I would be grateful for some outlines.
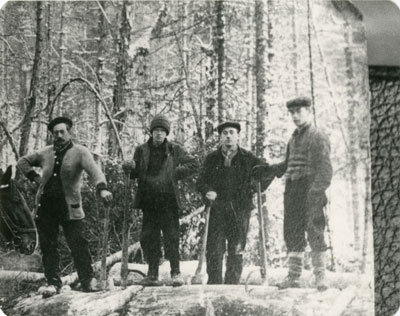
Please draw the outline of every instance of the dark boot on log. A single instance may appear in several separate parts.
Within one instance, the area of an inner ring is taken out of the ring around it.
[[[184,280],[181,274],[182,273],[177,273],[172,275],[172,286],[175,287],[182,286],[184,284]]]
[[[279,289],[294,288],[299,288],[300,286],[299,279],[302,271],[303,263],[303,252],[290,252],[288,256],[288,269],[289,269],[287,277],[280,283],[277,285]]]
[[[159,263],[157,262],[151,262],[150,264],[149,262],[149,267],[148,272],[146,277],[139,281],[139,284],[145,286],[160,286],[163,284],[162,283],[159,279]]]

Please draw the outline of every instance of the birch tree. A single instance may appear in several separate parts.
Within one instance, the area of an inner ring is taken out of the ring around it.
[[[42,1],[36,1],[36,30],[35,53],[33,63],[32,73],[29,92],[28,97],[26,109],[23,118],[23,123],[21,129],[21,136],[19,150],[19,155],[22,156],[27,154],[32,123],[32,115],[37,103],[37,92],[39,84],[39,78],[41,62],[42,39],[42,17],[43,5]]]

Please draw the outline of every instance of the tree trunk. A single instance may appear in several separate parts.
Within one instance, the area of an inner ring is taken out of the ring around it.
[[[364,226],[363,242],[362,253],[362,260],[360,269],[362,273],[366,272],[367,261],[370,257],[369,248],[370,250],[369,239],[370,241],[372,231],[370,229],[371,220],[372,216],[371,203],[371,175],[370,154],[369,141],[367,147],[368,158],[365,164],[365,203]]]
[[[264,156],[264,140],[266,139],[265,126],[265,121],[267,114],[267,110],[265,98],[266,90],[266,77],[265,64],[266,38],[264,32],[265,23],[264,19],[265,11],[264,0],[256,0],[255,5],[256,40],[256,51],[255,66],[256,72],[255,76],[256,82],[256,103],[257,107],[256,122],[256,154],[259,158]]]
[[[292,59],[293,75],[293,79],[295,95],[298,95],[299,91],[298,90],[298,66],[297,59],[298,55],[297,48],[297,36],[296,19],[298,18],[296,12],[296,1],[298,0],[292,0],[292,12],[291,16],[292,38]]]
[[[66,49],[65,42],[65,10],[66,2],[62,0],[61,5],[60,27],[59,38],[59,49],[58,82],[58,88],[59,88],[63,85],[64,81],[64,74],[63,67],[65,60],[65,52],[67,48]],[[59,98],[57,104],[57,116],[59,116],[63,115],[63,105]],[[52,118],[50,115],[49,120],[49,122]]]
[[[307,22],[308,42],[309,64],[310,86],[311,93],[312,107],[314,121],[315,127],[317,124],[316,116],[315,103],[314,82],[314,73],[313,60],[312,41],[312,37],[311,33],[312,27],[312,23],[311,0],[307,0]]]
[[[127,76],[131,62],[128,52],[130,41],[130,33],[131,29],[128,13],[130,9],[130,2],[125,0],[122,4],[121,19],[121,24],[119,30],[118,51],[116,69],[116,83],[114,89],[114,103],[112,111],[113,116],[121,111],[122,109],[126,109],[127,87]],[[117,156],[121,153],[116,143],[116,136],[114,130],[110,129],[109,132],[108,152],[110,156]],[[123,123],[126,120],[126,110],[117,117],[113,117],[122,123],[117,123],[117,128],[119,134],[123,127]]]
[[[28,98],[27,106],[24,115],[23,120],[23,124],[21,130],[21,135],[19,151],[20,156],[26,155],[28,151],[29,140],[32,122],[31,119],[32,114],[36,106],[37,92],[39,81],[40,69],[41,61],[42,35],[42,14],[43,4],[41,0],[36,3],[36,31],[35,52],[33,64],[32,74],[31,81]]]
[[[96,73],[97,79],[96,88],[99,92],[100,95],[103,95],[102,91],[103,89],[103,78],[104,54],[106,50],[105,44],[105,40],[107,36],[106,31],[106,20],[103,13],[103,9],[105,12],[107,1],[103,1],[99,2],[100,9],[99,7],[99,13],[98,32],[99,36],[98,43],[97,62]],[[102,155],[102,145],[103,141],[102,136],[100,124],[101,118],[101,103],[96,99],[94,106],[94,111],[95,115],[94,122],[94,134],[96,138],[94,144],[94,151]]]
[[[247,80],[246,90],[247,98],[247,106],[245,109],[247,114],[246,117],[246,139],[245,143],[247,148],[251,150],[252,146],[252,133],[254,126],[252,123],[254,118],[253,113],[254,104],[253,100],[254,96],[253,86],[254,82],[254,49],[255,45],[254,40],[254,8],[249,5],[246,13],[248,21],[247,36],[247,40],[248,40],[246,52],[247,58],[246,76]]]
[[[369,66],[369,80],[371,95],[371,123],[370,127],[371,147],[371,168],[373,223],[374,245],[375,292],[375,307],[376,315],[394,315],[399,307],[398,294],[400,290],[400,271],[399,248],[400,233],[399,226],[399,214],[400,198],[399,194],[400,162],[397,156],[400,151],[400,144],[393,133],[398,129],[399,120],[397,115],[392,114],[400,112],[400,104],[398,97],[400,86],[400,68],[390,67]]]
[[[358,121],[356,112],[360,105],[356,102],[355,89],[353,82],[354,74],[351,49],[350,30],[348,23],[346,23],[345,34],[346,43],[347,45],[344,51],[346,64],[347,82],[346,84],[349,108],[348,106],[348,122],[349,144],[348,158],[350,162],[350,174],[351,196],[351,208],[353,216],[354,238],[354,250],[358,252],[360,249],[360,218],[359,197],[358,164],[360,152],[358,146],[358,140],[360,138],[357,132],[358,127],[357,126]]]
[[[225,112],[224,95],[225,73],[225,47],[224,12],[224,0],[215,0],[215,5],[216,23],[214,37],[214,48],[216,53],[217,59],[217,100],[218,116],[218,120],[220,123],[225,120]]]
[[[267,2],[268,7],[265,8],[264,0],[256,0],[255,5],[256,40],[256,58],[255,62],[256,76],[256,101],[257,111],[256,128],[257,132],[256,141],[256,155],[259,157],[264,158],[264,142],[267,137],[265,129],[265,121],[268,115],[268,111],[265,98],[267,90],[271,88],[271,79],[269,75],[271,72],[271,64],[273,56],[272,49],[273,40],[272,33],[271,12],[273,4],[271,0]],[[264,233],[265,237],[265,245],[261,245],[261,249],[267,248],[268,240],[268,210],[266,203],[263,205],[265,199],[260,196],[259,201],[260,205],[259,210],[261,216],[259,222],[260,226],[260,234]],[[266,52],[266,44],[268,47],[268,51],[267,60],[265,60]],[[267,23],[265,23],[265,12],[268,12],[267,19]],[[264,30],[267,26],[267,39]]]

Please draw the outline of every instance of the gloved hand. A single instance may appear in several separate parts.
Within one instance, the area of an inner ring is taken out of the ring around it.
[[[112,201],[113,197],[112,193],[107,190],[101,190],[100,194],[101,198],[105,201],[103,202],[110,202]]]
[[[127,175],[129,175],[134,168],[135,170],[136,164],[134,160],[127,160],[122,162],[122,166],[123,172]]]
[[[252,168],[252,176],[255,178],[259,178],[265,174],[271,171],[270,165],[267,163],[264,164],[256,165]]]
[[[205,197],[210,201],[214,201],[216,199],[217,195],[218,194],[214,191],[209,191],[207,192]]]

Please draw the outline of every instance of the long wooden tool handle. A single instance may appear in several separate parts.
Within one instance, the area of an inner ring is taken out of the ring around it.
[[[122,239],[122,249],[121,272],[121,279],[122,287],[126,289],[127,283],[127,279],[129,271],[128,270],[128,259],[129,253],[128,255],[129,239],[129,232],[128,219],[130,191],[130,182],[129,175],[125,175],[125,197],[124,195],[125,203],[123,212],[123,216]]]
[[[261,181],[258,181],[257,186],[257,199],[258,209],[259,231],[259,239],[260,237],[259,244],[260,248],[261,264],[261,275],[264,282],[267,280],[267,258],[266,243],[266,239],[264,227],[264,217],[262,209],[261,187]]]
[[[209,225],[209,221],[211,206],[211,202],[206,206],[205,221],[205,226],[202,238],[202,246],[200,254],[198,266],[196,270],[195,275],[197,275],[201,274],[202,268],[204,264],[206,255],[207,240],[208,236]]]
[[[104,289],[105,289],[107,278],[107,267],[106,263],[108,252],[108,243],[109,231],[110,213],[110,209],[108,205],[104,205],[104,218],[103,229],[102,248],[101,267],[100,278],[103,290]]]

